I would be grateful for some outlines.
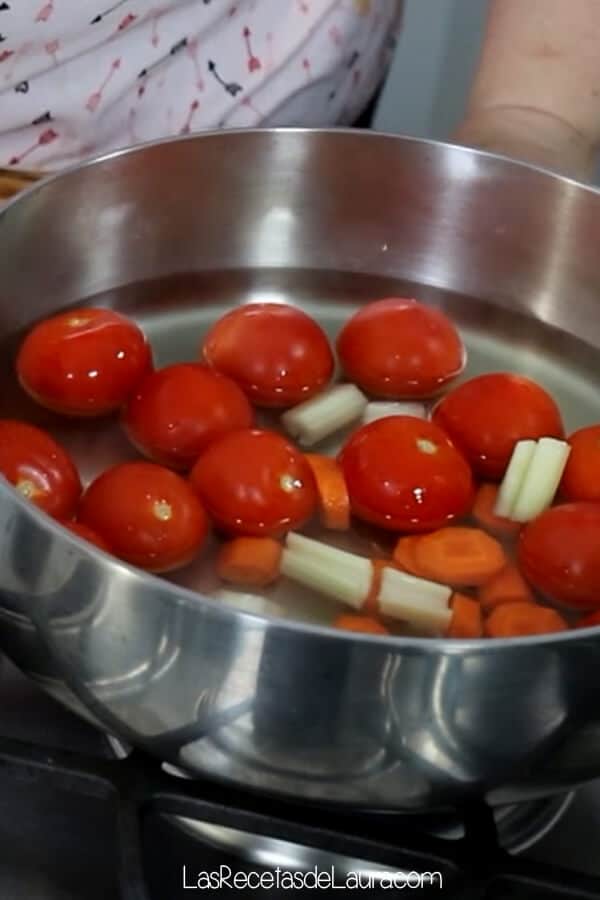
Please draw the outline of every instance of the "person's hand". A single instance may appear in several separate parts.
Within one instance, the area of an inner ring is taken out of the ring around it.
[[[547,113],[527,108],[498,107],[490,109],[470,112],[452,136],[454,142],[499,154],[556,171],[581,181],[587,181],[593,176],[596,159],[595,149],[586,138],[566,122]]]

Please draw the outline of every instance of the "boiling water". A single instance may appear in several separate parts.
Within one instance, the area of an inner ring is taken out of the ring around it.
[[[560,404],[567,431],[600,421],[600,354],[581,342],[522,316],[472,299],[392,280],[346,273],[275,270],[202,273],[159,282],[135,284],[81,301],[88,305],[106,305],[132,316],[143,327],[153,346],[156,366],[197,359],[202,337],[212,323],[235,304],[257,301],[286,302],[298,305],[320,322],[333,340],[344,322],[364,302],[386,296],[409,296],[444,307],[460,329],[468,351],[468,363],[463,378],[490,371],[510,371],[527,375],[546,387]],[[109,464],[138,457],[114,419],[91,422],[69,422],[34,406],[18,387],[14,374],[14,352],[22,335],[15,335],[5,342],[0,369],[4,390],[0,403],[1,415],[21,417],[50,429],[73,453],[85,484]],[[326,623],[342,609],[333,602],[282,581],[263,594],[281,607],[281,615]],[[215,577],[211,560],[213,548],[209,547],[193,564],[166,577],[173,582],[211,596],[221,585]],[[351,535],[321,535],[313,529],[310,534],[323,537],[330,543],[373,556],[389,552],[393,537],[363,527]],[[335,452],[346,436],[340,433],[313,451]],[[277,417],[264,416],[258,420],[268,427],[277,427]]]

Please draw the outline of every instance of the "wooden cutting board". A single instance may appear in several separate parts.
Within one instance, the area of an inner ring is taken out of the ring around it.
[[[43,173],[31,171],[16,170],[0,168],[0,204],[31,185],[43,177]]]

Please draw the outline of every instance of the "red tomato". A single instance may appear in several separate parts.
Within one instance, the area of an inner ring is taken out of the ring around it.
[[[251,427],[254,419],[253,410],[245,395],[235,382],[201,364],[190,363],[171,365],[146,376],[132,395],[124,412],[123,421],[126,432],[134,445],[143,453],[161,463],[179,468],[190,467],[209,443],[231,430]]]
[[[81,494],[82,486],[76,466],[67,452],[50,434],[34,426],[14,420],[0,420],[0,473],[24,496],[53,517],[68,519],[74,515]]]
[[[432,420],[443,428],[464,453],[476,472],[485,479],[500,479],[504,473],[516,444],[519,440],[546,437],[563,438],[564,431],[560,412],[554,400],[542,387],[525,377],[508,373],[493,373],[475,377],[458,386],[445,396],[434,409]]]
[[[117,556],[134,565],[152,572],[166,572],[182,566],[191,561],[200,551],[208,532],[208,521],[204,510],[194,491],[182,477],[167,469],[150,462],[136,461],[117,465],[105,471],[89,486],[82,499],[79,512],[79,520],[102,537]]]
[[[273,303],[253,303],[236,308],[224,316],[211,328],[204,341],[202,347],[204,358],[212,367],[235,380],[256,405],[266,407],[289,407],[308,399],[328,384],[334,371],[334,358],[327,336],[315,321],[295,307]]]
[[[62,522],[63,526],[82,539],[98,547],[106,552],[110,552],[110,549],[106,541],[102,538],[97,533],[87,526],[79,522]]]
[[[600,625],[600,610],[597,610],[584,616],[578,620],[577,625],[578,628],[588,628],[595,627]]]
[[[465,364],[466,352],[461,338],[452,322],[439,310],[408,299],[390,298],[370,303],[353,316],[342,329],[337,340],[337,351],[347,377],[373,396],[394,399],[426,397],[436,392],[461,372]]]
[[[544,512],[523,529],[518,548],[518,558],[521,571],[533,587],[548,597],[566,606],[582,610],[600,608],[600,504],[581,502],[556,506]]]
[[[467,513],[474,498],[474,488],[469,465],[444,432],[432,423],[408,416],[395,416],[378,420],[362,427],[351,436],[341,452],[340,461],[346,481],[353,513],[360,519],[392,531],[418,532],[436,529]]]
[[[243,431],[232,432],[209,446],[196,463],[190,475],[191,481],[218,526],[225,532],[236,535],[266,535],[276,537],[301,526],[310,519],[316,509],[318,497],[316,485],[312,471],[302,454],[281,435],[268,431],[248,429]]]
[[[600,501],[600,425],[595,425],[578,430],[569,439],[571,450],[563,475],[560,487],[560,494],[568,500]]]
[[[16,364],[18,378],[25,391],[44,407],[60,413],[76,416],[100,416],[110,413],[122,405],[143,375],[152,368],[152,354],[145,336],[134,322],[111,310],[97,308],[81,308],[59,314],[36,325],[25,338],[18,353]]]

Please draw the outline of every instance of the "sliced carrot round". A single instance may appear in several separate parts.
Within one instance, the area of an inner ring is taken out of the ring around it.
[[[325,528],[333,530],[349,530],[351,521],[350,504],[345,480],[340,466],[334,458],[318,454],[305,454],[305,458],[313,473],[317,487],[319,499],[321,522]]]
[[[465,595],[458,593],[453,595],[451,603],[452,617],[448,628],[447,635],[450,638],[480,638],[483,634],[483,621],[480,603],[475,599]]]
[[[506,603],[496,607],[485,621],[484,626],[485,634],[491,638],[506,638],[560,632],[568,629],[568,624],[556,610],[536,604],[527,602]]]
[[[394,566],[393,562],[387,559],[376,558],[371,560],[372,570],[372,578],[369,592],[362,607],[362,611],[368,616],[376,616],[378,611],[378,599],[381,587],[382,572],[384,568]]]
[[[521,529],[521,524],[510,519],[497,516],[494,511],[499,489],[498,484],[484,483],[479,488],[476,495],[472,511],[473,518],[482,529],[494,535],[501,537],[517,537]]]
[[[449,526],[421,537],[415,545],[415,562],[421,576],[455,587],[480,586],[490,579],[507,565],[507,559],[501,544],[481,529]]]
[[[518,602],[535,603],[533,594],[517,567],[513,565],[508,565],[479,588],[478,594],[483,610],[487,613],[497,606],[507,603]]]
[[[238,585],[252,587],[260,587],[269,585],[277,579],[279,575],[282,547],[277,541],[269,537],[240,537],[223,544],[217,556],[216,567],[218,575],[223,581]]]
[[[422,536],[418,535],[412,535],[399,538],[393,552],[393,560],[399,567],[408,573],[418,577],[419,573],[416,562],[416,546]]]
[[[390,634],[389,630],[377,620],[369,616],[365,616],[349,614],[343,614],[334,619],[333,626],[340,629],[350,631],[386,635]]]

